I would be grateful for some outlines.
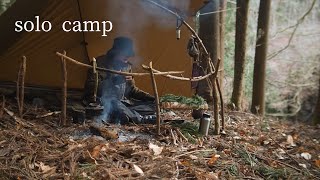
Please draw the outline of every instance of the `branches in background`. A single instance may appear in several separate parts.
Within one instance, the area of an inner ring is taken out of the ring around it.
[[[286,46],[276,52],[274,52],[269,55],[268,54],[267,60],[273,59],[275,57],[284,51],[290,46],[294,36],[299,26],[303,23],[305,19],[311,12],[315,5],[316,1],[317,0],[313,0],[313,1],[309,9],[304,14],[297,22],[296,24],[288,27],[278,32],[279,33],[281,33],[288,30],[289,29],[290,29],[294,28],[292,33],[291,34],[288,42]]]

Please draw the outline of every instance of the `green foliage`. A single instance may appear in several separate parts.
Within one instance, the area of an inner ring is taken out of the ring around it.
[[[197,95],[195,95],[190,98],[182,96],[178,96],[171,94],[167,94],[161,97],[160,98],[160,102],[177,102],[183,104],[185,104],[192,107],[194,106],[197,107],[206,104],[206,101],[201,97]]]
[[[234,165],[229,166],[228,169],[229,173],[234,176],[239,176],[239,171],[236,165],[232,164]]]
[[[0,15],[4,12],[14,3],[15,3],[16,0],[0,0]]]
[[[196,139],[192,136],[199,137],[203,135],[199,134],[199,123],[195,122],[186,122],[184,123],[172,123],[173,127],[175,127],[179,128],[181,132],[188,140],[188,141],[192,143],[196,143]]]
[[[285,169],[276,169],[271,167],[261,166],[257,168],[257,171],[263,176],[267,179],[287,179],[288,177],[287,170]]]

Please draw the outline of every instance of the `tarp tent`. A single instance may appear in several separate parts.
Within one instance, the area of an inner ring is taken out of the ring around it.
[[[65,50],[67,51],[67,55],[84,63],[89,63],[90,59],[105,53],[112,45],[114,38],[118,36],[127,36],[132,38],[135,42],[136,56],[133,61],[136,67],[136,71],[140,71],[141,64],[147,64],[152,61],[155,68],[163,71],[174,70],[185,71],[184,76],[190,77],[191,73],[191,61],[186,52],[186,46],[191,33],[184,27],[182,27],[181,40],[176,40],[175,34],[176,20],[174,16],[168,14],[162,10],[142,0],[97,0],[93,1],[83,0],[70,0],[66,1],[58,0],[17,0],[5,13],[0,16],[0,83],[16,81],[19,64],[22,55],[27,56],[27,63],[26,84],[51,88],[59,88],[61,85],[61,67],[59,59],[54,52]],[[63,21],[79,21],[80,19],[94,21],[112,21],[113,25],[113,30],[109,33],[107,37],[102,37],[100,32],[64,32],[61,27]],[[35,20],[36,15],[40,15],[40,21],[49,20],[54,28],[49,32],[30,32],[18,33],[14,31],[16,21]],[[169,93],[173,93],[183,95],[190,95],[191,92],[190,83],[171,80],[161,77],[157,77],[160,94]],[[87,69],[70,63],[68,63],[68,88],[75,89],[80,89],[84,87]],[[186,1],[174,0],[166,0],[167,5],[180,9],[188,15],[193,14],[203,5],[203,0],[190,0]],[[150,77],[140,77],[135,79],[138,86],[142,89],[151,92]],[[193,25],[191,16],[185,18]]]

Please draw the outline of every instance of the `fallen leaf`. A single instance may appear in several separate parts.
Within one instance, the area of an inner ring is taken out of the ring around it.
[[[208,164],[209,166],[213,166],[216,162],[220,156],[221,155],[217,155],[216,154],[212,155],[213,156],[209,159],[211,160],[208,160]]]
[[[142,176],[144,176],[144,173],[140,167],[134,164],[133,165],[134,170]]]
[[[270,144],[270,141],[266,140],[262,142],[264,143],[262,144],[266,145]]]
[[[88,176],[86,172],[82,172],[82,176],[85,178],[88,178]]]
[[[293,137],[290,135],[288,135],[287,138],[287,142],[289,146],[296,146],[296,145],[293,141]]]
[[[160,155],[163,149],[163,147],[160,147],[152,143],[149,144],[149,149],[153,150],[155,156],[156,156]]]
[[[40,169],[43,174],[43,178],[47,178],[48,177],[54,173],[56,172],[56,167],[51,167],[47,165],[46,165],[42,162],[38,163],[34,163],[35,167],[38,167]]]
[[[320,167],[320,159],[316,160],[315,159],[315,164],[319,169]]]
[[[196,160],[198,159],[198,157],[194,155],[190,155],[189,157],[191,158],[189,159]]]
[[[190,167],[191,165],[191,163],[190,162],[186,160],[182,160],[181,162],[180,160],[180,164],[186,167]]]
[[[224,149],[223,151],[226,155],[230,155],[232,151],[229,149]]]
[[[299,164],[299,166],[304,167],[302,168],[307,168],[306,164]]]
[[[310,154],[306,152],[305,153],[301,153],[301,157],[302,157],[307,160],[310,160],[312,158],[311,154]]]
[[[238,136],[234,136],[233,139],[238,140],[240,140],[242,138]]]
[[[95,146],[90,154],[91,154],[91,155],[95,160],[98,156],[99,158],[99,156],[101,149],[106,145],[102,144],[101,145]]]
[[[285,154],[286,153],[283,149],[279,148],[278,151],[279,154]]]

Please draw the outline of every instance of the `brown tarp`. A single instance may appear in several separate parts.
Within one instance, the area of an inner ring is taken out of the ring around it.
[[[183,26],[181,38],[178,42],[175,35],[176,19],[172,16],[149,4],[141,1],[115,0],[97,0],[93,1],[83,0],[70,0],[66,1],[58,0],[17,0],[17,2],[0,17],[0,24],[1,30],[0,37],[1,41],[0,50],[0,81],[15,81],[17,76],[18,63],[22,55],[27,56],[27,68],[26,83],[34,85],[56,88],[61,86],[61,67],[59,58],[55,54],[56,51],[66,50],[68,55],[84,63],[88,63],[88,54],[90,59],[105,53],[112,45],[113,39],[118,36],[130,36],[135,42],[136,53],[138,55],[132,61],[135,65],[137,71],[141,71],[141,64],[148,64],[153,60],[153,66],[158,69],[163,71],[174,70],[185,71],[184,76],[190,77],[191,73],[191,61],[186,52],[186,45],[191,33]],[[102,32],[71,32],[67,33],[62,30],[61,26],[64,21],[74,21],[81,20],[81,15],[83,20],[112,21],[114,29],[106,37],[102,37]],[[52,23],[53,28],[49,33],[44,32],[14,33],[14,22],[17,20],[34,20],[34,15],[39,15],[41,21],[47,20]],[[157,80],[160,94],[169,93],[184,95],[191,95],[190,83],[171,80],[161,77],[157,77]],[[83,88],[86,75],[86,69],[73,64],[68,63],[68,88]],[[188,6],[180,1],[172,1],[173,5],[177,6],[181,9],[185,8],[188,10],[187,14],[194,14],[196,10],[203,4],[203,0],[193,1]],[[137,77],[136,80],[138,86],[144,90],[151,92],[150,77]],[[190,17],[188,20],[192,25],[194,20]],[[83,44],[87,43],[87,50]]]

